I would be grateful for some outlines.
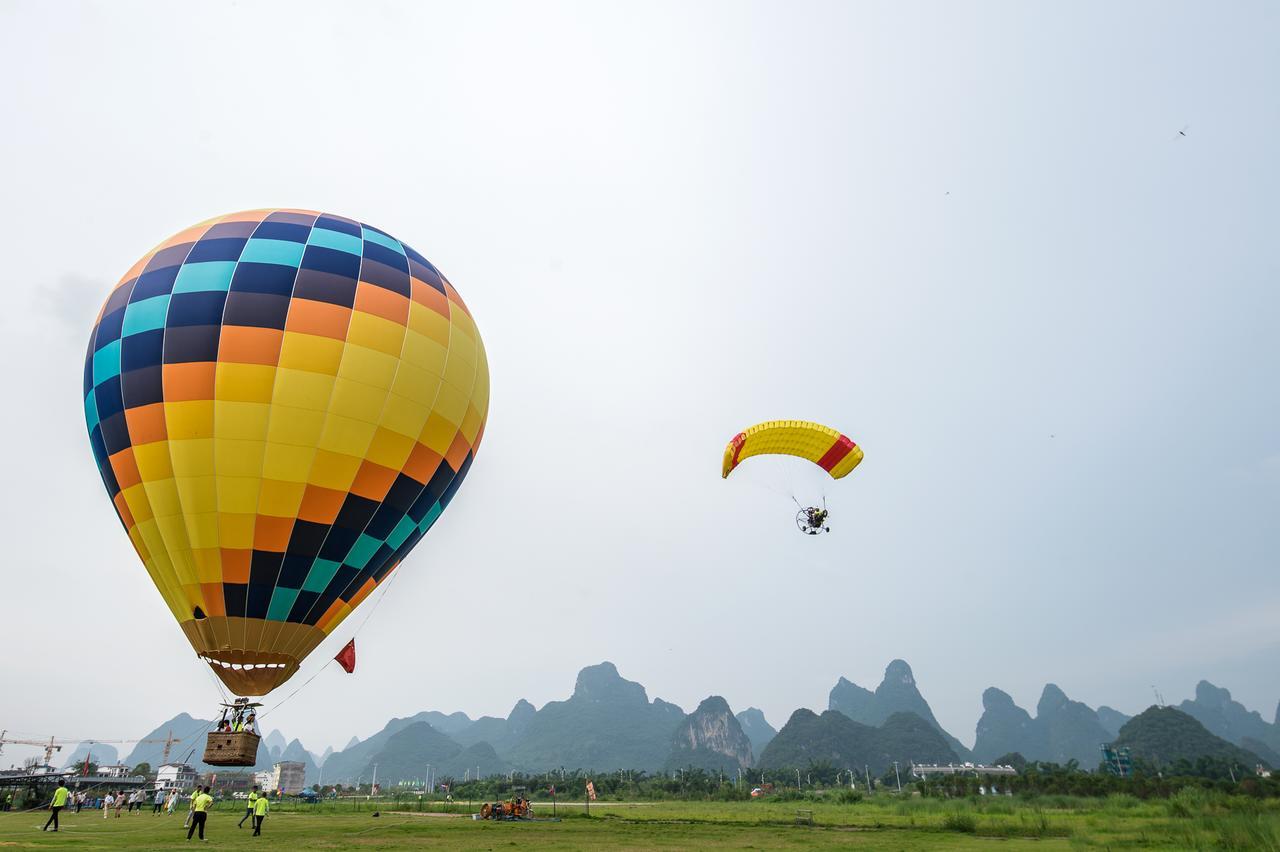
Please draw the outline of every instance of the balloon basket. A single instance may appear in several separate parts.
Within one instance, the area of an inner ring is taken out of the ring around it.
[[[248,767],[255,765],[260,738],[257,734],[246,732],[225,733],[213,732],[208,734],[203,759],[204,763],[214,766],[225,766]]]

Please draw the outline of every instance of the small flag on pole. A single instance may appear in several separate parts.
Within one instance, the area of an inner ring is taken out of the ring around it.
[[[334,658],[347,673],[353,673],[355,668],[356,662],[355,646],[353,637],[340,651]]]
[[[589,799],[593,801],[597,799],[596,791],[594,785],[592,781],[587,781],[586,785],[586,789],[589,797]]]

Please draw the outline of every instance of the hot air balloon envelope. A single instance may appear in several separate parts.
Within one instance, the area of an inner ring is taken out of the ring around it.
[[[485,352],[474,321],[455,289],[425,257],[385,232],[341,216],[283,208],[224,215],[178,233],[142,257],[111,291],[90,336],[84,376],[85,413],[94,456],[116,511],[145,567],[191,644],[230,689],[241,695],[263,695],[289,678],[312,650],[389,575],[441,514],[463,481],[482,437],[488,407],[489,379]]]

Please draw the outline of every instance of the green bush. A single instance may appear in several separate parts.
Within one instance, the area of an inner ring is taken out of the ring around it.
[[[942,827],[947,830],[965,833],[974,833],[977,829],[976,819],[970,814],[957,810],[949,813],[943,818]]]

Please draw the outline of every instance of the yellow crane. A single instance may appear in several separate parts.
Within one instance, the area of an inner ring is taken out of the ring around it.
[[[47,740],[37,740],[10,738],[6,736],[8,730],[0,731],[0,753],[4,745],[11,744],[30,745],[45,748],[45,764],[50,766],[53,751],[61,751],[63,745],[73,745],[79,743],[92,744],[155,744],[160,743],[164,744],[162,763],[168,763],[172,745],[182,743],[181,739],[172,737],[172,731],[167,732],[166,738],[108,740],[104,739],[68,740],[59,741],[55,737],[51,737]]]

